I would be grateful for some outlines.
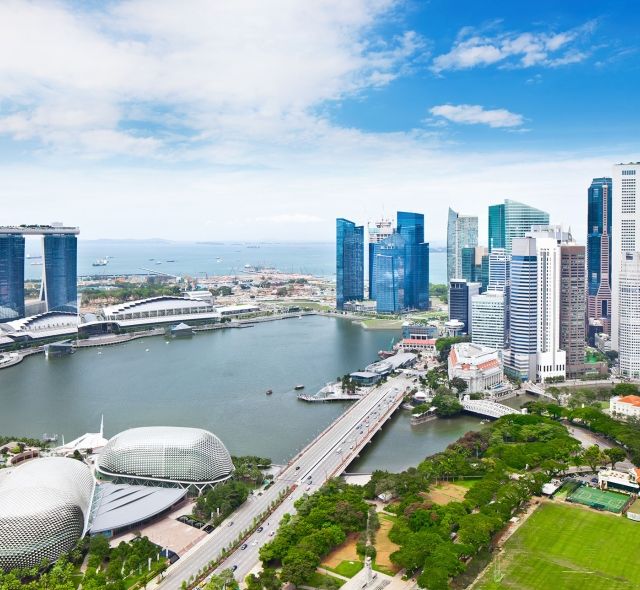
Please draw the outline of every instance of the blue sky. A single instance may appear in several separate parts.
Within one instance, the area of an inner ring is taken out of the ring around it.
[[[578,240],[584,239],[586,189],[592,176],[609,175],[612,162],[639,159],[637,106],[640,36],[638,2],[464,2],[400,0],[241,0],[234,2],[203,0],[132,0],[92,2],[5,0],[0,7],[0,223],[27,223],[59,220],[80,225],[83,237],[160,237],[178,239],[331,240],[336,215],[364,222],[401,209],[425,212],[428,237],[434,244],[444,240],[447,206],[480,216],[481,238],[485,232],[487,204],[509,197],[549,209],[553,222],[571,225]]]

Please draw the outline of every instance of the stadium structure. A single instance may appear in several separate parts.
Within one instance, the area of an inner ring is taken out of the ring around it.
[[[96,466],[96,477],[115,483],[138,484],[165,487],[174,487],[187,488],[191,492],[201,493],[204,489],[215,485],[230,478],[234,469],[230,454],[220,439],[210,432],[202,429],[183,427],[142,427],[126,430],[110,439],[99,455]]]
[[[59,456],[34,460],[24,463],[0,477],[0,568],[6,570],[38,566],[44,560],[54,562],[64,553],[73,549],[80,538],[86,533],[94,488],[94,479],[88,466],[80,461]]]

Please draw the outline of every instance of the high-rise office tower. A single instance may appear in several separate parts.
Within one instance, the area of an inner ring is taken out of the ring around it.
[[[622,257],[617,283],[619,288],[618,311],[618,335],[619,367],[621,375],[630,378],[636,379],[640,378],[640,252],[626,252]]]
[[[506,291],[509,284],[509,277],[511,256],[502,248],[494,248],[488,256],[488,290],[495,290]]]
[[[507,341],[506,302],[506,297],[504,292],[500,291],[493,291],[489,290],[484,293],[473,296],[471,304],[472,309],[471,318],[471,325],[472,341],[477,344],[494,348],[502,351],[506,346]]]
[[[611,258],[612,184],[612,178],[594,178],[588,190],[587,255],[588,317],[590,322],[601,322],[603,331],[610,335],[611,327]]]
[[[339,217],[336,221],[336,308],[342,310],[346,301],[361,301],[364,297],[364,227]]]
[[[395,230],[393,221],[384,219],[376,222],[368,222],[368,269],[369,291],[369,300],[376,300],[375,291],[375,285],[373,267],[376,251],[376,245],[392,235]]]
[[[509,332],[509,350],[505,357],[505,369],[512,375],[524,381],[535,379],[536,371],[537,336],[537,317],[538,313],[537,302],[538,281],[537,268],[537,257],[535,240],[527,238],[518,238],[513,241],[510,265]]]
[[[47,311],[77,312],[77,236],[69,233],[49,233],[43,236],[43,254],[44,272],[41,293],[41,300],[46,302]]]
[[[449,320],[457,320],[463,323],[462,333],[471,334],[472,328],[472,298],[480,292],[480,283],[470,283],[462,279],[452,279],[449,284]]]
[[[24,280],[25,240],[23,235],[16,233],[0,233],[0,323],[23,317],[25,313]]]
[[[381,313],[397,313],[404,310],[406,298],[405,287],[406,282],[405,253],[406,241],[402,236],[396,233],[384,240],[376,246],[373,272],[374,276],[376,297],[376,310]]]
[[[461,278],[469,282],[477,282],[481,283],[481,292],[487,289],[488,275],[488,264],[485,263],[485,273],[487,276],[483,278],[483,259],[486,255],[486,247],[477,246],[475,247],[468,247],[462,248],[461,255]]]
[[[504,248],[507,253],[511,253],[513,239],[524,237],[534,225],[549,225],[549,214],[533,207],[510,199],[505,199],[504,204],[489,206],[489,246],[490,252],[495,248]]]
[[[462,251],[464,248],[475,247],[478,245],[478,218],[475,216],[461,215],[449,208],[448,216],[447,235],[447,270],[448,282],[455,278],[462,278]]]
[[[585,269],[585,247],[574,243],[564,243],[560,245],[561,259],[560,316],[560,348],[566,352],[566,375],[570,378],[578,378],[584,371],[585,344],[586,332],[584,319],[586,308]]]
[[[492,252],[496,248],[505,249],[505,204],[489,205],[488,212],[488,221],[489,251]]]
[[[619,316],[620,294],[620,270],[626,253],[639,251],[640,247],[640,204],[638,200],[640,193],[637,180],[640,175],[640,162],[636,163],[614,165],[613,170],[612,186],[613,190],[612,205],[613,212],[612,229],[611,270],[612,279],[611,288],[612,292],[611,333],[611,341],[612,349],[621,352],[619,348]]]
[[[397,212],[397,233],[405,239],[405,308],[424,310],[429,309],[429,244],[424,241],[424,214],[409,212]]]

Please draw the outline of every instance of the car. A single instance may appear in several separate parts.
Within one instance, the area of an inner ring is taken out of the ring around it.
[[[233,520],[231,521],[230,521],[228,525],[229,527],[233,526],[234,522]]]
[[[298,466],[295,467],[295,470],[299,470],[300,468],[299,464]]]
[[[259,528],[258,526],[257,532],[262,532],[264,529],[263,525],[262,527],[261,525]]]
[[[598,483],[598,479],[594,477],[593,479],[592,477],[590,481],[593,483]]]
[[[234,573],[237,569],[239,567],[236,565],[232,565],[231,568],[231,569]]]
[[[247,547],[247,543],[243,543],[240,548],[241,550],[245,550]]]
[[[307,486],[306,490],[307,492],[311,490],[311,486]]]
[[[275,531],[270,531],[269,534],[270,537],[273,537],[275,533]]]

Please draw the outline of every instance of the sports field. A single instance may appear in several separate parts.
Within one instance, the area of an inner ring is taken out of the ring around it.
[[[564,504],[554,504],[548,503],[541,506],[514,534],[506,543],[497,565],[495,560],[485,572],[484,576],[474,588],[478,590],[637,590],[640,586],[640,523],[612,515],[599,513]]]
[[[587,486],[581,486],[568,496],[567,500],[603,510],[607,510],[616,513],[620,513],[625,504],[629,500],[629,496],[619,493],[606,490],[601,490]]]

